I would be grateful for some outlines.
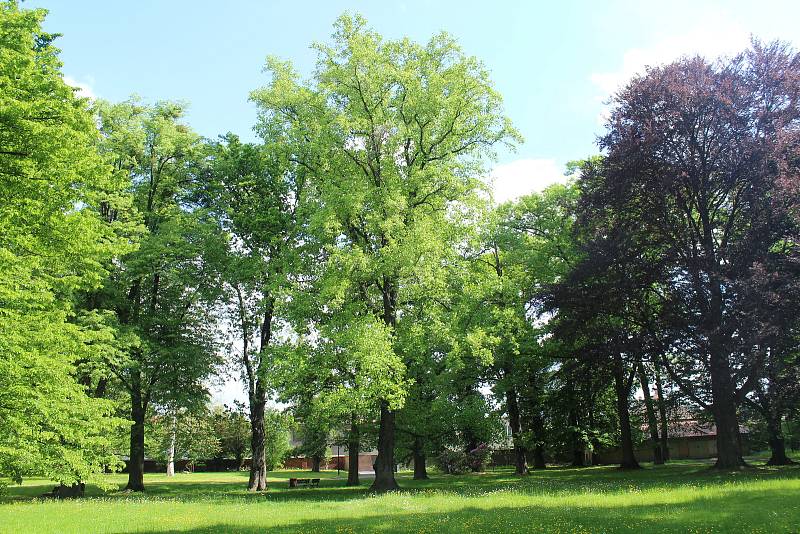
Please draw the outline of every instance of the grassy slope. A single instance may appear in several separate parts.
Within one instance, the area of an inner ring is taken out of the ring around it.
[[[235,533],[278,532],[650,532],[800,532],[800,467],[771,468],[759,467],[729,474],[714,473],[703,463],[680,462],[636,472],[623,472],[609,466],[580,469],[550,469],[521,479],[504,470],[458,477],[438,476],[422,483],[400,476],[403,493],[371,497],[366,491],[368,480],[359,488],[345,488],[334,472],[323,473],[321,488],[288,490],[286,480],[298,472],[271,472],[271,489],[265,494],[249,494],[243,490],[247,473],[201,473],[168,479],[160,475],[146,476],[147,494],[134,495],[115,492],[104,494],[91,487],[91,498],[61,502],[30,500],[53,486],[45,481],[28,481],[24,486],[9,487],[0,507],[0,532],[231,532]],[[122,485],[124,476],[112,475]]]

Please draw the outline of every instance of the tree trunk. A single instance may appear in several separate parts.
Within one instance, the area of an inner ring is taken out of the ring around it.
[[[265,450],[265,436],[264,419],[266,402],[261,398],[251,402],[250,410],[251,412],[250,418],[251,426],[251,448],[252,456],[248,486],[248,491],[263,491],[267,489]]]
[[[415,436],[414,440],[413,451],[412,450],[413,456],[414,471],[413,480],[425,480],[429,478],[427,473],[426,464],[426,456],[424,450],[424,439],[420,436]]]
[[[546,469],[546,462],[544,454],[544,423],[541,415],[538,414],[533,417],[532,423],[532,427],[535,443],[532,453],[532,462],[535,469]]]
[[[381,401],[380,412],[380,419],[378,439],[378,454],[374,464],[375,478],[370,489],[378,492],[398,490],[399,486],[396,481],[394,476],[395,468],[394,453],[395,437],[395,413],[389,409],[387,401]]]
[[[175,475],[175,453],[177,434],[177,416],[173,413],[171,420],[170,443],[167,452],[167,461],[166,476],[171,477]]]
[[[766,465],[789,465],[794,463],[786,454],[786,448],[781,426],[781,418],[772,413],[766,414],[769,444],[771,452],[771,456]]]
[[[312,462],[311,471],[314,472],[318,473],[320,472],[321,462],[321,458],[319,455],[316,455],[312,456]]]
[[[660,421],[660,433],[662,457],[665,462],[670,460],[670,456],[668,441],[668,423],[666,411],[666,404],[664,394],[660,368],[660,363],[657,357],[654,363],[657,396],[658,394],[657,403]]]
[[[544,448],[541,444],[537,443],[533,450],[533,465],[535,469],[547,469],[546,461],[544,453]]]
[[[664,461],[658,431],[658,424],[650,392],[650,386],[643,362],[639,361],[637,364],[637,369],[640,383],[643,393],[647,419],[648,423],[649,431],[653,448],[653,460],[654,464],[659,465],[664,464]]]
[[[709,339],[708,352],[712,402],[711,411],[715,420],[716,430],[717,460],[715,467],[719,469],[737,469],[744,464],[741,452],[736,395],[736,385],[732,375],[729,358],[729,352],[726,348],[727,343],[723,331],[723,295],[722,282],[718,273],[719,266],[713,253],[714,247],[711,229],[707,221],[708,217],[704,215],[704,244],[710,288],[710,298],[705,327]],[[701,210],[702,217],[706,210]]]
[[[621,438],[621,448],[622,456],[620,467],[624,469],[636,469],[640,468],[635,456],[630,421],[629,403],[630,385],[625,374],[625,369],[621,354],[617,353],[614,356],[614,377],[617,406]]]
[[[736,469],[744,465],[741,451],[735,391],[732,381],[730,366],[726,355],[721,354],[721,350],[712,348],[712,353],[710,357],[711,384],[713,404],[711,410],[716,426],[717,459],[715,467],[719,469]]]
[[[525,448],[522,442],[520,419],[516,390],[511,386],[506,392],[506,401],[510,427],[515,457],[515,474],[519,475],[523,475],[527,474],[527,468],[525,456]]]
[[[584,445],[580,437],[578,430],[578,416],[576,407],[572,406],[569,411],[569,423],[572,428],[572,456],[573,456],[571,464],[574,467],[583,467],[585,463]]]
[[[395,477],[395,461],[394,457],[395,437],[395,413],[390,409],[387,401],[381,399],[380,406],[380,418],[377,449],[378,453],[373,466],[375,473],[375,478],[369,490],[379,492],[399,490]],[[397,289],[394,281],[384,276],[382,286],[383,322],[393,333],[396,326]]]
[[[143,404],[140,394],[133,392],[131,402],[131,418],[133,422],[130,433],[130,449],[128,471],[128,481],[126,489],[133,491],[144,491],[145,487],[143,482],[145,451],[145,433],[144,428],[146,407]]]
[[[350,432],[348,438],[348,473],[347,486],[358,486],[360,482],[359,479],[359,463],[360,441],[360,431],[358,425],[356,413],[351,413],[351,419]]]

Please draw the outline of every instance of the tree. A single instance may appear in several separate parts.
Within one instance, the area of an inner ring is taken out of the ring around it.
[[[487,377],[493,385],[498,400],[505,409],[515,455],[515,468],[518,475],[527,474],[526,453],[522,435],[519,400],[519,384],[527,378],[523,370],[525,356],[531,352],[530,343],[536,342],[532,326],[528,319],[525,293],[521,290],[526,272],[510,261],[507,252],[507,243],[496,223],[492,221],[472,265],[469,283],[465,285],[464,301],[468,308],[465,314],[468,318],[467,335],[482,337],[486,342],[485,349],[491,353],[490,363],[487,367]]]
[[[90,302],[99,310],[110,310],[115,313],[119,332],[118,351],[107,358],[106,366],[129,396],[131,413],[130,454],[128,490],[144,491],[145,418],[151,403],[174,403],[180,398],[199,398],[206,395],[205,381],[219,361],[214,334],[214,306],[219,297],[221,253],[226,247],[226,241],[206,212],[195,202],[205,154],[200,138],[181,122],[184,106],[164,101],[149,106],[133,99],[119,104],[98,103],[98,113],[103,139],[101,146],[117,175],[125,178],[134,197],[134,206],[141,215],[146,231],[138,250],[120,258],[102,290]]]
[[[273,470],[282,466],[290,450],[290,445],[289,441],[290,433],[290,428],[293,423],[292,418],[288,412],[282,412],[275,409],[267,409],[265,415],[265,433],[266,437],[265,450],[265,462],[267,470]]]
[[[186,460],[188,468],[192,469],[198,460],[213,458],[221,451],[220,440],[216,433],[207,409],[204,405],[201,409],[189,410],[182,408],[172,408],[152,415],[146,423],[148,428],[146,444],[146,451],[150,457],[164,461],[167,465],[167,476],[174,476],[174,464],[176,460]]]
[[[237,400],[233,407],[216,405],[211,408],[211,423],[220,442],[220,457],[236,459],[238,468],[242,468],[244,464],[244,459],[249,450],[251,433],[249,418],[244,407]]]
[[[236,136],[228,135],[215,146],[212,163],[209,170],[210,180],[204,193],[205,201],[212,209],[220,229],[231,236],[226,249],[225,280],[228,322],[236,338],[236,365],[241,371],[248,389],[252,461],[248,487],[251,492],[267,490],[265,447],[271,438],[265,435],[266,404],[274,382],[270,373],[285,342],[276,333],[281,327],[287,327],[289,296],[300,266],[304,199],[304,176],[287,157],[278,135],[264,132],[264,145],[243,144]]]
[[[320,472],[321,462],[330,456],[329,439],[331,431],[325,420],[317,416],[311,412],[311,417],[307,417],[300,421],[300,427],[299,436],[301,444],[298,448],[297,452],[302,455],[311,459],[311,472]]]
[[[381,321],[390,335],[395,337],[401,309],[408,305],[407,297],[417,279],[436,275],[440,268],[436,259],[447,240],[450,214],[456,213],[477,188],[482,158],[497,144],[517,136],[501,113],[501,100],[490,84],[486,71],[476,59],[465,56],[450,37],[441,33],[424,46],[406,40],[386,41],[367,28],[364,19],[345,15],[337,21],[331,45],[315,45],[319,64],[312,82],[302,85],[290,65],[271,59],[268,65],[273,81],[251,96],[260,108],[260,132],[280,132],[292,152],[291,158],[306,170],[321,203],[312,223],[325,232],[329,253],[328,264],[339,272],[339,291],[359,295],[363,309]],[[403,405],[402,397],[380,401],[380,427],[373,490],[384,491],[398,488],[394,478],[395,412]],[[386,379],[402,382],[402,372]]]
[[[467,315],[475,332],[487,338],[492,355],[487,375],[500,402],[505,408],[515,454],[516,474],[527,474],[527,434],[523,428],[523,411],[535,412],[542,407],[522,406],[522,392],[528,393],[527,401],[534,402],[541,398],[532,387],[552,364],[538,342],[548,333],[546,322],[540,320],[544,311],[541,302],[545,288],[563,275],[572,260],[574,244],[570,235],[572,213],[577,191],[574,187],[557,185],[546,189],[543,193],[526,196],[518,202],[506,204],[495,210],[487,224],[478,249],[474,253],[469,284],[465,286],[464,299],[470,309]],[[539,425],[535,417],[530,423]]]
[[[800,300],[800,286],[797,282],[799,273],[798,268],[796,245],[785,242],[772,249],[764,262],[753,266],[746,283],[741,289],[745,301],[750,335],[764,352],[753,390],[744,399],[745,403],[763,418],[766,427],[771,455],[767,465],[787,465],[794,462],[787,456],[783,428],[783,418],[800,403],[800,360],[798,356],[798,304]]]
[[[611,209],[628,228],[638,225],[644,238],[634,248],[660,266],[663,276],[651,291],[663,304],[660,326],[669,325],[670,335],[663,339],[664,367],[684,392],[713,416],[717,432],[718,468],[735,468],[742,464],[737,407],[754,385],[765,354],[762,346],[748,344],[742,320],[742,294],[736,287],[755,263],[759,262],[782,237],[771,200],[777,184],[784,176],[787,158],[797,157],[793,151],[777,150],[793,132],[798,120],[798,56],[780,42],[765,46],[755,41],[748,51],[730,60],[710,63],[701,58],[685,58],[664,67],[653,68],[631,82],[615,96],[613,110],[600,144],[608,153],[605,184],[592,199],[595,205]]]
[[[275,380],[281,401],[293,404],[294,417],[301,422],[303,446],[300,452],[315,460],[315,465],[326,455],[330,433],[341,429],[344,421],[349,421],[349,427],[346,431],[349,456],[348,485],[358,485],[358,454],[362,444],[362,426],[371,419],[377,408],[379,399],[403,396],[405,383],[387,379],[402,370],[402,362],[393,354],[391,341],[384,325],[373,316],[357,312],[361,307],[335,303],[337,298],[325,293],[326,283],[318,279],[312,289],[295,295],[293,300],[301,310],[297,318],[307,329],[301,342],[293,350],[285,351],[275,370]],[[300,304],[305,299],[309,304]]]
[[[110,347],[114,334],[103,314],[79,313],[76,305],[83,294],[99,288],[111,259],[134,249],[135,244],[122,238],[120,224],[108,223],[102,212],[124,208],[127,200],[123,187],[97,152],[97,133],[86,99],[79,99],[63,79],[54,36],[41,30],[44,10],[22,10],[13,2],[0,2],[0,240],[0,476],[19,482],[27,475],[43,476],[67,484],[85,481],[120,463],[113,454],[111,438],[124,422],[113,416],[113,403],[91,396],[79,381],[78,362],[97,358]]]

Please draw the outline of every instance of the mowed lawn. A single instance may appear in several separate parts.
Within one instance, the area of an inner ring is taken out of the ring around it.
[[[504,469],[461,476],[433,475],[429,481],[417,482],[402,472],[399,477],[403,492],[377,496],[368,493],[369,479],[363,479],[361,488],[346,488],[335,472],[322,472],[320,489],[287,489],[289,476],[310,477],[309,472],[283,471],[271,473],[269,491],[259,495],[245,492],[247,473],[212,473],[180,474],[170,479],[160,475],[146,475],[147,492],[143,495],[114,491],[106,493],[90,487],[86,498],[66,501],[41,500],[34,498],[54,485],[40,479],[9,487],[0,499],[0,532],[27,533],[155,532],[184,533],[219,532],[242,533],[283,532],[418,532],[662,532],[800,532],[800,466],[769,468],[756,461],[754,467],[733,473],[715,473],[704,462],[679,462],[628,473],[610,466],[579,469],[553,468],[521,478]],[[110,480],[124,486],[124,475],[109,475]]]

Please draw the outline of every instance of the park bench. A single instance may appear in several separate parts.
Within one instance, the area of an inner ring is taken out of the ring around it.
[[[43,498],[53,498],[60,499],[82,497],[85,491],[85,484],[81,482],[68,486],[61,484],[53,488],[53,490],[42,495]]]
[[[314,479],[302,478],[289,478],[289,488],[306,487],[310,487],[312,488],[319,487],[320,479],[318,478]]]

